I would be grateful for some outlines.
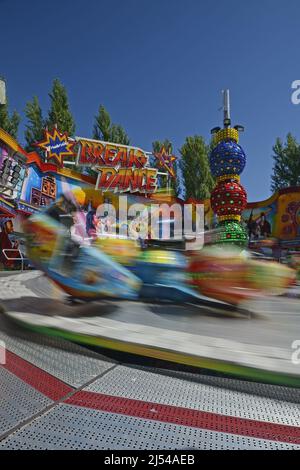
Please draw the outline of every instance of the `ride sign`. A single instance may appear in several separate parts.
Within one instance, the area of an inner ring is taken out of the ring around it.
[[[125,145],[87,139],[77,138],[77,142],[79,146],[77,158],[77,166],[89,166],[94,168],[99,174],[96,185],[96,189],[104,191],[125,192],[124,191],[146,193],[152,193],[156,191],[157,185],[157,169],[148,167],[148,154],[139,148]]]

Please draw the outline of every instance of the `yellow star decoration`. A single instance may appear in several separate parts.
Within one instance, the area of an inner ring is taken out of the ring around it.
[[[73,150],[74,143],[68,141],[68,137],[67,133],[60,133],[57,129],[53,129],[52,133],[48,131],[45,131],[45,140],[36,144],[38,147],[43,149],[47,151],[47,155],[48,159],[56,159],[58,166],[63,166],[63,157],[70,156],[74,155]]]
[[[158,159],[158,163],[159,167],[166,169],[167,171],[171,176],[171,177],[175,178],[176,176],[175,170],[173,166],[174,161],[176,161],[176,157],[174,155],[170,155],[167,151],[164,145],[159,152],[153,154]]]

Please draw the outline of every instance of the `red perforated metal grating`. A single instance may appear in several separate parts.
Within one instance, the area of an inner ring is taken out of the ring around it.
[[[56,401],[62,398],[74,390],[74,389],[65,384],[61,381],[39,368],[33,365],[11,352],[6,350],[6,363],[3,367],[28,384],[52,400]]]
[[[300,444],[300,428],[297,427],[227,416],[213,413],[166,405],[159,404],[90,392],[81,391],[76,393],[71,397],[66,400],[66,403],[79,406],[115,413],[119,413],[131,416],[188,426],[209,430],[265,439],[278,441],[296,444]]]

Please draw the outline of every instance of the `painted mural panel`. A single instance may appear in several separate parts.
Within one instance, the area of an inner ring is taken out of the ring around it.
[[[300,239],[300,188],[298,188],[293,191],[279,195],[278,200],[278,210],[277,219],[276,236],[281,239],[285,240],[289,240]]]
[[[246,229],[247,229],[250,241],[255,240],[263,239],[276,236],[276,200],[268,205],[261,205],[259,204],[255,207],[248,208],[243,212],[242,217],[242,221]]]
[[[33,206],[40,207],[44,207],[55,201],[57,197],[58,197],[63,193],[83,186],[82,181],[71,180],[61,175],[51,175],[40,172],[39,169],[34,166],[30,166],[28,169],[28,176],[24,182],[20,199]]]

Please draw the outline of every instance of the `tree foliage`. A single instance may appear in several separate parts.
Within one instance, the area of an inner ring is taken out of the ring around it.
[[[122,126],[111,122],[111,118],[108,112],[103,105],[100,105],[97,116],[95,116],[95,121],[93,131],[93,139],[116,143],[118,144],[129,145],[130,140],[126,132]]]
[[[20,115],[15,111],[14,110],[10,117],[8,109],[8,105],[7,103],[4,105],[0,105],[0,127],[13,137],[17,139],[19,125],[20,123]]]
[[[50,107],[47,119],[46,120],[46,124],[50,132],[57,125],[58,130],[61,132],[66,132],[70,135],[74,135],[75,131],[75,123],[69,107],[69,102],[66,89],[63,85],[58,79],[54,79],[51,92],[49,95],[50,99]]]
[[[278,137],[275,144],[273,147],[273,161],[274,159],[273,173],[271,176],[271,190],[276,191],[283,188],[294,186],[300,186],[300,146],[294,137],[289,133],[285,144]]]
[[[180,167],[182,175],[186,199],[191,198],[202,200],[209,197],[214,186],[214,180],[210,171],[208,159],[209,146],[207,146],[202,136],[194,135],[196,136],[187,137],[183,145],[180,150],[181,156]]]
[[[25,114],[27,118],[28,122],[26,125],[25,135],[26,143],[26,147],[25,147],[27,151],[37,151],[37,148],[33,144],[37,142],[42,141],[44,136],[44,130],[45,124],[43,119],[42,112],[38,99],[35,95],[31,101],[27,102],[25,109]]]
[[[152,143],[153,152],[156,153],[160,151],[162,147],[163,146],[164,146],[167,152],[172,153],[173,151],[173,146],[170,140],[168,139],[163,140],[165,141],[161,141],[157,140]]]

